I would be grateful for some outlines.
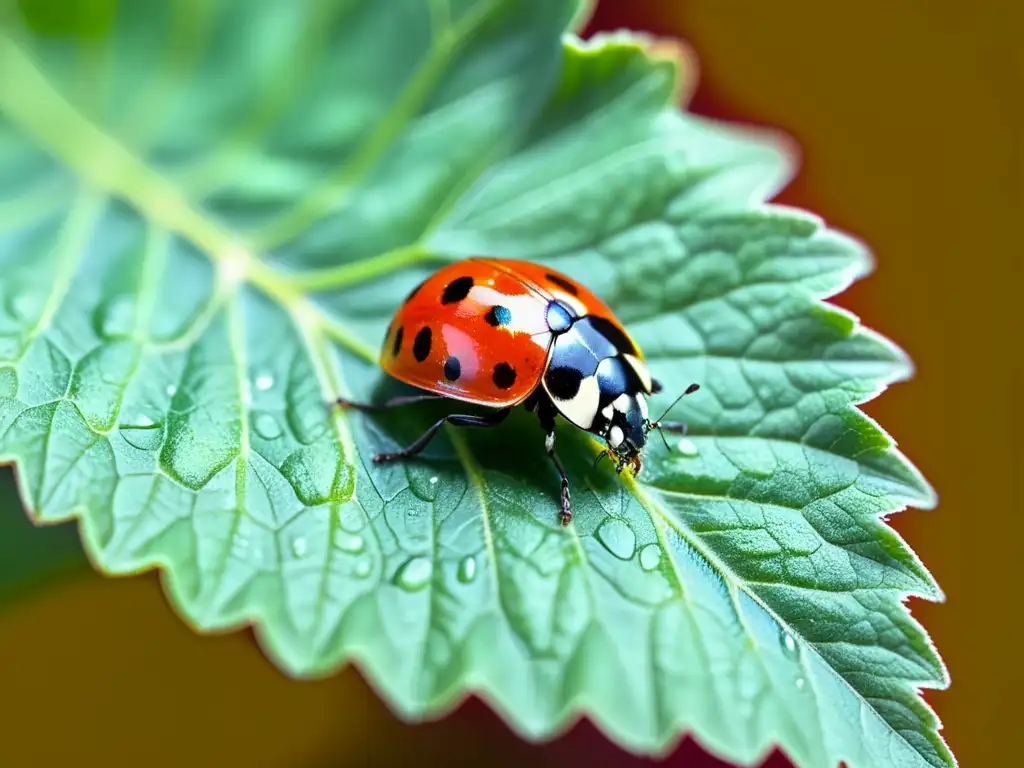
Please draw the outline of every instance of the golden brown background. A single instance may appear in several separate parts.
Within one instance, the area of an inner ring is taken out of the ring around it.
[[[680,36],[695,48],[702,70],[695,112],[780,127],[803,145],[802,172],[780,199],[812,210],[871,244],[879,262],[877,272],[838,300],[908,351],[918,365],[918,377],[889,391],[867,407],[940,491],[938,510],[897,514],[893,522],[930,567],[947,593],[946,605],[910,604],[943,653],[953,678],[952,690],[927,694],[945,722],[945,734],[963,766],[1009,766],[1018,728],[1015,707],[1022,680],[1018,609],[1010,593],[1022,564],[1021,436],[1019,283],[1024,231],[1024,7],[1016,0],[862,0],[856,4],[807,0],[603,0],[591,29],[625,26]],[[611,747],[588,723],[546,747],[522,744],[482,705],[474,701],[437,725],[398,724],[353,670],[317,683],[290,683],[264,659],[248,633],[200,639],[170,612],[155,575],[113,581],[83,570],[74,578],[54,576],[0,609],[0,692],[5,706],[0,766],[57,764],[327,766],[417,763],[561,766],[646,764]],[[669,759],[669,765],[718,765],[688,742]],[[26,531],[33,546],[65,544],[63,530]],[[0,515],[22,515],[18,508],[4,507]]]

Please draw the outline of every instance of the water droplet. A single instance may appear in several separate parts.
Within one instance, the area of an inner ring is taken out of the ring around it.
[[[360,561],[356,564],[354,571],[355,575],[360,578],[365,578],[369,576],[372,570],[372,563],[368,558]]]
[[[135,303],[129,295],[121,295],[104,302],[97,307],[94,319],[94,329],[98,335],[107,338],[117,338],[129,336],[134,332],[136,323]]]
[[[174,413],[187,413],[196,408],[196,404],[190,395],[188,389],[176,389],[169,405],[169,410]]]
[[[649,571],[655,569],[659,564],[661,557],[661,550],[658,545],[653,543],[645,546],[640,553],[640,564],[643,569]]]
[[[257,389],[263,391],[270,389],[274,384],[274,379],[272,375],[268,373],[264,373],[258,375],[255,379],[254,384]]]
[[[38,295],[22,293],[13,296],[8,305],[11,315],[16,319],[22,322],[27,323],[36,321],[42,313],[44,303]]]
[[[281,436],[283,429],[275,417],[268,413],[257,413],[253,415],[253,429],[259,436],[266,440],[272,440]]]
[[[365,527],[367,522],[365,514],[362,510],[359,505],[353,504],[342,506],[339,516],[339,521],[341,529],[350,533],[356,533],[360,531]]]
[[[417,591],[427,586],[432,576],[433,567],[431,561],[424,557],[414,557],[404,563],[395,574],[395,583],[409,591]]]
[[[796,686],[798,690],[802,690],[805,686],[806,682],[804,677],[798,677],[796,680]]]
[[[798,653],[798,647],[795,638],[790,634],[786,632],[783,632],[780,637],[780,642],[785,653],[790,656],[796,656]]]
[[[617,518],[608,518],[598,529],[596,533],[597,537],[613,556],[623,560],[629,560],[635,552],[635,535],[631,528],[622,520]]]
[[[163,424],[155,424],[147,417],[141,417],[138,425],[120,425],[119,430],[124,440],[137,449],[145,451],[157,450],[163,443],[164,433]]]
[[[301,537],[297,537],[292,540],[291,548],[293,553],[296,558],[303,558],[307,551],[307,543],[305,538]]]
[[[690,457],[694,457],[699,454],[699,450],[696,444],[691,440],[687,438],[682,438],[677,444],[677,448],[682,455]]]
[[[237,548],[242,550],[247,549],[249,545],[249,541],[246,537],[242,536],[236,536],[236,544]]]
[[[177,386],[173,384],[169,384],[166,388],[166,393],[169,397],[173,397],[177,391]]]
[[[365,548],[365,542],[362,536],[351,534],[339,529],[334,536],[334,543],[336,547],[342,551],[349,553],[356,554],[363,552]]]
[[[460,582],[465,583],[471,582],[475,579],[477,570],[477,563],[475,557],[471,555],[463,558],[458,565],[457,577]]]
[[[429,483],[432,485],[436,484],[439,480],[438,476],[433,476],[429,479]]]
[[[11,398],[16,397],[18,389],[18,378],[16,370],[10,366],[6,366],[0,369],[0,397]]]

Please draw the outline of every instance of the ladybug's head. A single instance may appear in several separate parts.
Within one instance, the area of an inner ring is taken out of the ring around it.
[[[623,395],[615,402],[605,436],[609,446],[607,455],[616,461],[616,470],[619,474],[628,466],[635,476],[642,470],[641,454],[650,433],[656,430],[685,431],[685,425],[661,421],[665,415],[684,397],[698,390],[700,385],[692,384],[679,396],[658,420],[648,420],[646,402],[643,394]]]
[[[633,395],[621,394],[610,409],[610,417],[604,435],[609,447],[607,452],[610,458],[616,459],[616,471],[621,472],[628,465],[635,475],[641,470],[640,455],[646,443],[649,431],[646,402],[643,394],[638,393]]]

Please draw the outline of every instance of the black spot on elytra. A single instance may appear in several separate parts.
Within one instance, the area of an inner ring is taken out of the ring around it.
[[[447,380],[454,383],[461,375],[461,364],[457,357],[449,357],[444,364],[444,373]]]
[[[422,362],[426,359],[430,352],[432,341],[432,333],[429,326],[424,326],[417,334],[414,340],[413,349],[413,354],[417,361]]]
[[[558,275],[548,273],[544,276],[548,281],[574,296],[578,296],[578,287],[566,279]]]
[[[485,315],[486,322],[492,326],[506,326],[510,324],[511,320],[511,311],[506,307],[500,305],[496,305],[491,307]]]
[[[584,374],[578,369],[570,367],[555,367],[549,369],[545,375],[545,382],[550,395],[559,400],[568,400],[574,398],[579,391]]]
[[[637,351],[635,346],[625,333],[615,324],[606,318],[598,316],[589,316],[589,320],[591,327],[599,333],[621,353],[636,355]]]
[[[404,331],[402,326],[399,326],[395,334],[392,349],[392,355],[396,357],[399,353],[402,345]]]
[[[456,279],[447,285],[442,294],[441,300],[442,304],[449,304],[456,303],[464,299],[468,294],[474,284],[473,278],[468,276],[464,276]]]
[[[492,376],[492,380],[497,387],[501,389],[508,389],[515,383],[516,377],[516,373],[513,367],[505,362],[497,364],[494,368]]]

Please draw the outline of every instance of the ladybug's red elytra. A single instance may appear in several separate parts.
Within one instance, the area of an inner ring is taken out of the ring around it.
[[[567,276],[536,263],[498,258],[474,258],[446,265],[424,281],[406,298],[387,329],[379,361],[386,374],[426,392],[420,395],[397,397],[377,406],[339,399],[339,405],[365,410],[379,410],[430,399],[449,398],[496,409],[487,415],[453,414],[441,418],[405,449],[375,456],[375,464],[410,457],[422,451],[445,422],[455,426],[486,427],[499,425],[517,404],[537,413],[546,435],[545,446],[561,478],[561,523],[568,524],[572,519],[570,486],[555,447],[554,417],[561,416],[578,427],[603,439],[608,447],[603,454],[615,459],[618,473],[628,466],[634,474],[641,470],[640,455],[652,430],[685,431],[685,424],[649,420],[646,397],[661,390],[660,383],[652,379],[639,348],[605,302]],[[692,384],[683,395],[698,390]]]

